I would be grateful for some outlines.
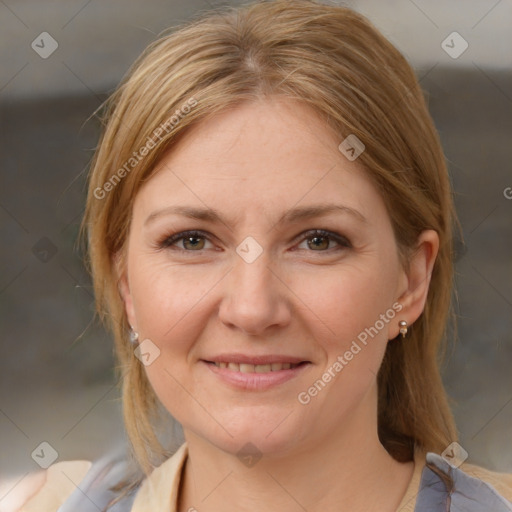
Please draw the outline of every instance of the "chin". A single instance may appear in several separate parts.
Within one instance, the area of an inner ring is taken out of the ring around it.
[[[258,407],[251,411],[245,410],[235,415],[231,414],[229,418],[224,418],[218,421],[226,428],[219,427],[214,429],[194,428],[193,430],[200,436],[216,447],[224,451],[240,457],[246,452],[250,454],[254,452],[259,455],[283,455],[293,450],[301,440],[303,429],[299,425],[300,421],[292,411],[282,408],[264,411]],[[213,426],[210,421],[208,427]]]

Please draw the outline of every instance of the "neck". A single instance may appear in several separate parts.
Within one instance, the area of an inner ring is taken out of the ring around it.
[[[178,511],[224,512],[265,510],[269,512],[295,512],[300,510],[330,512],[348,510],[352,512],[365,511],[394,512],[398,507],[412,476],[414,462],[399,463],[390,456],[378,439],[375,416],[372,423],[364,413],[357,412],[340,429],[326,434],[320,439],[309,445],[302,444],[285,456],[266,454],[256,463],[250,467],[244,466],[236,455],[222,450],[189,431],[185,431],[189,454],[181,484]]]

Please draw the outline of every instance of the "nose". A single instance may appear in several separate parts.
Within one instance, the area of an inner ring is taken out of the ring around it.
[[[290,291],[284,282],[283,278],[271,263],[264,250],[261,255],[254,261],[249,263],[236,254],[234,266],[226,277],[224,294],[219,310],[219,316],[222,322],[231,329],[238,329],[244,333],[255,336],[268,334],[271,330],[284,327],[290,322],[291,316]]]

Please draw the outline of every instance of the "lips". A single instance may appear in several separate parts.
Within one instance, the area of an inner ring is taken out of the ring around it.
[[[222,354],[204,359],[201,362],[218,378],[230,386],[248,391],[262,391],[284,383],[299,375],[310,365],[310,361],[293,356],[283,355],[266,355],[252,356],[244,354]]]

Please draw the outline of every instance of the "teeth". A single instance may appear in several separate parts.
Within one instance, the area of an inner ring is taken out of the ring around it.
[[[271,371],[271,364],[267,364],[263,365],[256,365],[255,364],[254,369],[256,373],[266,373]]]
[[[239,371],[243,373],[254,373],[255,371],[255,366],[251,364],[240,364],[239,367]]]
[[[243,363],[239,364],[230,362],[214,362],[215,366],[222,368],[226,368],[235,371],[243,373],[267,373],[273,371],[287,370],[295,367],[299,364],[283,363],[276,363],[256,365]]]

